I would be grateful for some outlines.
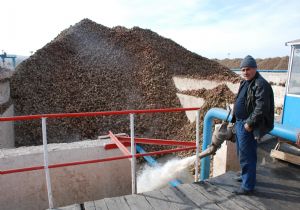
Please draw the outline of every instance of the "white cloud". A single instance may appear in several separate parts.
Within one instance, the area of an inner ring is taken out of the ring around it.
[[[173,39],[187,48],[204,56],[212,58],[225,58],[229,52],[232,57],[242,57],[247,54],[251,54],[256,57],[271,57],[288,55],[290,49],[284,46],[284,42],[299,38],[300,30],[297,26],[300,19],[300,15],[297,11],[299,7],[295,5],[289,5],[282,1],[273,3],[267,2],[268,7],[264,9],[263,4],[259,3],[248,6],[233,8],[232,14],[222,18],[219,15],[219,20],[209,25],[187,26],[180,30],[172,29],[162,30],[162,34]],[[212,14],[216,14],[214,11]]]
[[[12,1],[0,0],[2,17],[6,20],[1,22],[0,48],[12,53],[28,55],[29,51],[39,49],[56,36],[59,32],[84,18],[89,18],[101,24],[111,27],[117,25],[122,25],[129,27],[138,26],[151,29],[162,35],[172,39],[190,50],[210,58],[225,58],[230,51],[232,57],[242,57],[246,54],[251,54],[255,57],[283,56],[288,54],[289,48],[284,46],[284,42],[299,38],[300,30],[298,26],[300,15],[298,11],[300,7],[300,2],[296,1],[271,0],[246,2],[238,0],[234,1],[176,0],[171,1],[161,0],[112,0],[108,1],[90,0],[85,1],[73,0],[16,0]]]

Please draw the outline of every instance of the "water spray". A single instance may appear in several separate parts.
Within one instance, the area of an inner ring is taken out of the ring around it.
[[[169,181],[177,178],[184,169],[195,163],[196,155],[192,156],[181,159],[175,158],[166,162],[164,165],[157,164],[153,167],[149,166],[145,166],[144,170],[139,175],[137,179],[137,183],[138,193],[154,190],[162,187],[166,185]],[[212,137],[212,141],[211,145],[209,145],[207,149],[203,151],[199,154],[199,158],[201,159],[207,156],[211,155],[215,155],[216,151],[220,148],[222,143],[226,140],[230,141],[235,142],[233,125],[228,123],[227,120],[222,122],[221,126],[215,129]],[[227,117],[228,119],[230,112]]]

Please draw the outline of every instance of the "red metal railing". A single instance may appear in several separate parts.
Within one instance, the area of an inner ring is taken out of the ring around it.
[[[150,144],[165,145],[171,145],[173,146],[177,145],[181,146],[185,146],[185,147],[173,149],[158,151],[150,152],[143,154],[135,154],[135,157],[140,157],[157,155],[177,152],[196,149],[196,145],[195,142],[189,142],[170,140],[159,140],[155,142],[157,140],[153,139],[143,139],[146,141],[139,141],[142,139],[137,140],[137,137],[136,139],[136,143],[143,144],[149,144],[146,142],[150,142]],[[95,163],[106,162],[116,160],[132,158],[132,156],[126,147],[123,148],[127,150],[126,155],[121,156],[109,157],[110,158],[96,159],[83,161],[69,162],[49,165],[48,168],[57,168],[69,166],[82,165]],[[34,166],[32,167],[28,167],[15,169],[11,169],[2,171],[1,172],[2,175],[7,174],[17,173],[31,171],[39,170],[43,170],[45,166]],[[103,147],[107,150],[118,148],[117,144],[113,143],[114,144],[108,144]],[[129,143],[129,141],[122,141],[123,138],[129,138],[127,137],[117,137],[124,146],[130,146],[130,144],[123,144],[125,143]]]
[[[139,157],[170,153],[195,149],[197,154],[199,151],[199,108],[171,108],[169,109],[134,110],[114,111],[94,112],[72,113],[43,114],[37,115],[6,117],[0,117],[0,122],[9,121],[20,121],[27,120],[42,119],[43,144],[44,150],[44,166],[36,166],[4,170],[0,171],[0,175],[3,175],[44,169],[46,174],[47,190],[48,194],[49,208],[53,208],[51,184],[49,169],[70,166],[90,164],[130,158],[132,159],[131,163],[132,171],[132,187],[133,193],[136,193],[135,175],[135,158]],[[109,132],[109,136],[113,143],[105,145],[105,149],[112,149],[119,148],[124,155],[100,159],[71,162],[48,165],[47,133],[46,132],[46,118],[66,118],[99,116],[116,115],[125,115],[130,114],[130,123],[131,137],[117,137],[111,132]],[[170,140],[158,139],[136,138],[134,136],[134,114],[154,113],[171,112],[181,112],[184,111],[197,111],[196,120],[196,142],[189,142]],[[180,146],[181,148],[170,149],[166,150],[150,152],[143,154],[135,154],[135,143],[144,144],[171,145],[176,146]],[[198,158],[195,165],[196,169],[195,180],[198,175]],[[131,146],[131,151],[130,153],[126,147]]]
[[[9,121],[19,121],[39,119],[46,118],[61,118],[84,117],[98,116],[117,115],[135,114],[154,113],[171,112],[192,111],[196,111],[200,108],[170,108],[168,109],[161,109],[139,110],[110,111],[96,112],[68,113],[47,114],[33,115],[22,116],[6,117],[0,117],[0,122]],[[151,152],[144,154],[136,154],[135,157],[149,156],[153,155],[164,154],[182,151],[187,150],[195,149],[195,143],[191,142],[180,142],[173,140],[153,139],[139,138],[135,138],[135,143],[146,144],[174,145],[181,146],[190,146],[188,147],[180,148],[168,150],[161,151]],[[131,158],[132,156],[125,146],[130,146],[130,137],[117,137],[123,144],[117,142],[122,149],[121,150],[125,156],[112,157],[108,158],[91,160],[83,161],[72,162],[57,164],[52,164],[47,168],[56,168],[68,166],[80,165],[110,161]],[[35,166],[31,167],[27,167],[16,169],[12,169],[0,171],[0,175],[15,173],[24,172],[29,171],[40,170],[44,169],[44,166]],[[117,148],[117,144],[109,144],[104,147],[107,149]],[[109,135],[114,143],[116,142],[116,138],[110,131]]]
[[[198,108],[170,108],[168,109],[159,109],[139,110],[134,110],[114,111],[93,112],[72,113],[64,113],[50,114],[30,115],[24,116],[4,117],[0,117],[0,122],[3,121],[16,121],[31,120],[45,118],[66,118],[87,117],[97,116],[118,115],[136,114],[151,113],[174,112],[191,111],[195,111],[200,109]]]

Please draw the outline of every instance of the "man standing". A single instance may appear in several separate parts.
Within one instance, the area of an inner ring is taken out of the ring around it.
[[[252,194],[255,187],[256,181],[257,146],[257,141],[264,135],[273,129],[274,123],[274,99],[272,87],[270,85],[257,71],[257,65],[255,59],[249,55],[241,61],[240,67],[244,80],[241,82],[234,106],[233,117],[232,122],[235,122],[236,135],[237,139],[237,149],[241,170],[241,175],[240,180],[242,183],[241,187],[233,192],[238,195],[247,195]]]

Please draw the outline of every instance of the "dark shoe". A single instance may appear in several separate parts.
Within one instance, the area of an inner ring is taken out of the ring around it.
[[[241,176],[232,177],[232,179],[238,182],[242,182],[242,176],[240,175]]]
[[[233,191],[234,194],[239,195],[251,195],[255,192],[252,190],[246,190],[242,188],[240,188],[238,189]]]

